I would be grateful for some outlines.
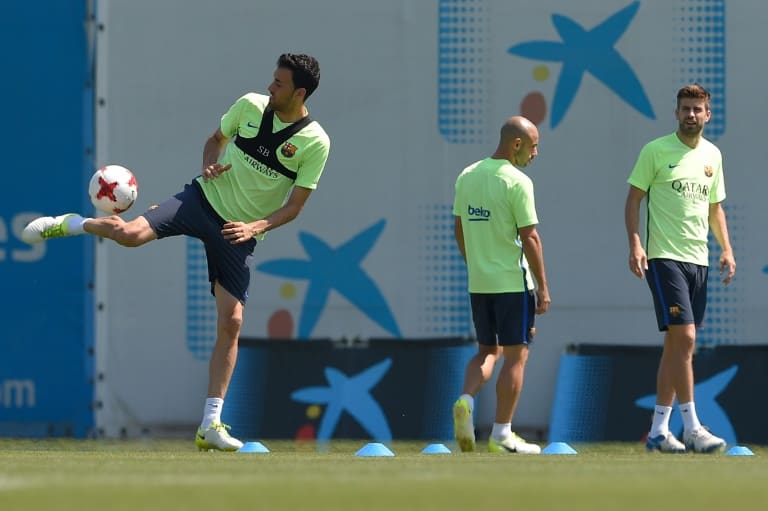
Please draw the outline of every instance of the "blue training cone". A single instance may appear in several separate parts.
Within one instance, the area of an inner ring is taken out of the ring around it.
[[[745,446],[734,446],[729,449],[726,453],[726,455],[733,456],[751,456],[755,454],[747,447]]]
[[[368,443],[362,448],[358,450],[355,454],[356,456],[371,457],[389,457],[394,456],[394,453],[382,443]]]
[[[421,452],[423,454],[450,454],[451,452],[449,448],[443,444],[439,443],[433,443],[435,444],[430,444],[425,447]]]
[[[578,452],[568,444],[564,442],[553,442],[548,445],[542,450],[542,454],[553,455],[574,455]]]
[[[238,453],[270,453],[269,449],[260,442],[246,442],[242,447],[237,450]]]

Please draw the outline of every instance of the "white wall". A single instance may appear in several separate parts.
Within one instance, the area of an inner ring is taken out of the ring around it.
[[[493,152],[500,123],[518,112],[526,93],[540,91],[550,110],[562,64],[526,59],[506,52],[513,45],[532,40],[561,41],[551,15],[564,15],[588,30],[633,3],[625,1],[587,0],[567,3],[548,0],[523,5],[498,0],[412,1],[270,1],[226,0],[214,4],[200,0],[103,0],[97,5],[104,28],[98,39],[98,96],[105,101],[97,117],[97,164],[120,163],[133,169],[142,187],[133,215],[181,189],[199,170],[203,143],[231,103],[245,91],[265,91],[280,52],[306,52],[317,56],[322,68],[321,86],[307,105],[332,138],[331,158],[318,188],[298,220],[274,232],[256,249],[256,265],[277,258],[306,259],[298,234],[308,232],[335,248],[384,218],[386,228],[361,265],[382,293],[403,337],[470,335],[466,309],[455,324],[441,331],[440,315],[429,306],[445,306],[456,293],[440,293],[431,278],[460,275],[460,267],[449,261],[445,269],[429,261],[430,256],[452,254],[452,241],[429,238],[450,235],[450,210],[455,176],[464,166]],[[643,1],[614,47],[636,74],[654,110],[654,120],[640,113],[587,73],[562,121],[553,128],[548,115],[540,124],[540,155],[529,170],[535,182],[542,237],[553,299],[551,313],[538,319],[538,333],[516,422],[525,426],[547,427],[559,356],[570,342],[658,344],[648,287],[628,273],[623,211],[627,177],[641,146],[650,139],[674,131],[674,95],[679,86],[694,78],[681,63],[698,43],[684,38],[688,28],[708,25],[726,35],[725,111],[715,112],[727,121],[714,138],[724,152],[732,233],[740,274],[727,291],[716,285],[711,294],[720,300],[709,316],[722,330],[708,329],[702,339],[710,343],[762,343],[766,320],[762,193],[768,178],[750,163],[761,161],[765,150],[754,133],[766,111],[760,84],[766,71],[747,58],[762,32],[755,11],[768,9],[760,4],[729,3],[724,25],[692,19],[701,1],[677,0],[666,2]],[[206,349],[189,349],[188,264],[193,256],[184,240],[174,238],[132,251],[106,243],[99,244],[99,289],[105,312],[99,315],[99,365],[106,378],[98,390],[106,406],[96,419],[109,434],[120,428],[197,422],[207,379]],[[243,335],[264,338],[274,311],[285,308],[298,325],[306,284],[254,271]],[[333,291],[311,337],[388,337],[393,335]],[[477,101],[463,119],[477,122],[477,136],[441,136],[446,124],[437,107],[448,97],[437,89],[440,77],[473,77],[465,97]],[[476,39],[463,45],[475,53],[449,54],[440,37],[453,35]],[[472,65],[440,66],[439,59],[458,55],[478,59]]]

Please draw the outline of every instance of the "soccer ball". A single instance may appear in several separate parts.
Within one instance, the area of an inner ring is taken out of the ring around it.
[[[97,210],[110,214],[119,214],[129,209],[135,202],[138,192],[138,183],[133,173],[128,169],[119,165],[107,165],[96,171],[89,182],[89,194],[92,203]]]

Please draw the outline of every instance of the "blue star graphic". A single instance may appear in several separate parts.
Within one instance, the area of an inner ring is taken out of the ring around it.
[[[388,358],[354,376],[348,377],[337,369],[330,367],[325,368],[325,375],[328,387],[315,386],[303,388],[295,391],[291,394],[291,398],[295,401],[312,404],[326,404],[327,408],[321,421],[316,440],[330,440],[341,416],[342,412],[346,411],[360,424],[373,439],[381,441],[392,441],[392,435],[385,415],[380,406],[370,394],[371,389],[382,379],[392,364],[392,360]]]
[[[402,336],[397,323],[385,299],[373,280],[360,266],[363,259],[370,251],[384,229],[386,221],[382,219],[335,249],[332,248],[317,236],[304,232],[299,232],[299,238],[309,259],[278,259],[265,262],[257,266],[257,270],[271,275],[310,281],[302,308],[298,332],[298,338],[309,338],[324,309],[331,289],[337,291],[369,318],[395,337]]]
[[[733,366],[728,369],[717,374],[707,380],[695,385],[694,392],[697,413],[716,434],[721,437],[730,445],[735,445],[737,441],[735,431],[727,414],[718,403],[716,399],[727,387],[738,371],[738,366]],[[676,406],[670,421],[670,431],[677,436],[683,431],[683,425],[679,410]],[[640,397],[635,401],[635,405],[641,408],[654,410],[656,399],[656,394]]]
[[[653,109],[638,78],[627,62],[614,48],[619,38],[623,35],[639,8],[640,2],[636,1],[611,16],[589,31],[570,18],[557,14],[552,14],[552,22],[563,41],[533,41],[521,43],[509,48],[508,52],[525,58],[553,62],[562,62],[562,67],[555,91],[552,108],[551,127],[554,128],[560,123],[578,92],[584,73],[588,72],[614,92],[627,103],[641,113],[651,119],[656,119]]]

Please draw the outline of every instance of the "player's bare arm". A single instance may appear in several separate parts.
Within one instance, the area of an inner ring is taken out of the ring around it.
[[[462,257],[466,264],[466,252],[464,240],[463,229],[460,216],[454,216],[454,234],[457,245]]]
[[[736,264],[732,248],[729,237],[725,212],[720,203],[710,204],[709,211],[709,224],[713,234],[717,240],[721,249],[721,253],[719,261],[719,271],[723,278],[723,283],[727,285],[732,281],[736,271]]]
[[[537,292],[536,314],[542,314],[548,311],[551,301],[544,264],[542,243],[537,231],[535,225],[519,228],[518,233],[521,239],[523,252],[537,284],[536,294]]]
[[[223,225],[222,232],[223,237],[233,243],[242,243],[268,231],[272,230],[291,221],[297,217],[303,208],[312,191],[311,189],[295,186],[285,204],[266,218],[249,223],[239,222],[228,222]]]
[[[222,173],[230,169],[232,164],[223,166],[218,163],[218,158],[230,139],[226,138],[218,127],[215,132],[207,139],[204,145],[203,155],[202,176],[205,181],[216,178]]]
[[[643,247],[639,232],[639,218],[640,204],[645,197],[647,192],[630,185],[625,206],[625,223],[629,244],[629,268],[631,272],[642,279],[648,267],[647,255]]]

